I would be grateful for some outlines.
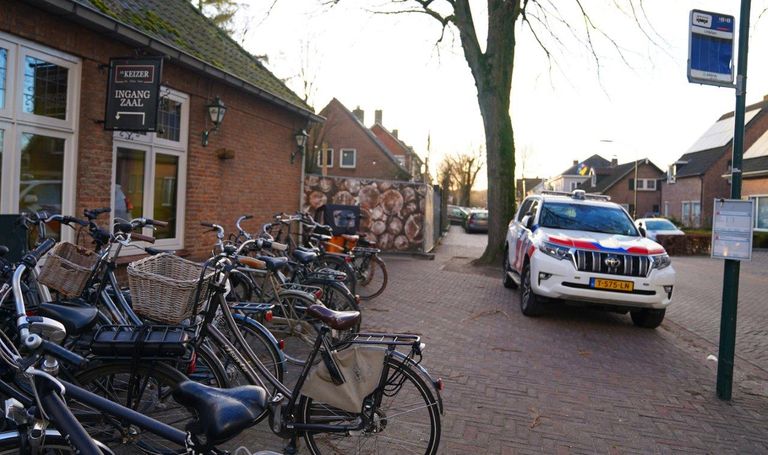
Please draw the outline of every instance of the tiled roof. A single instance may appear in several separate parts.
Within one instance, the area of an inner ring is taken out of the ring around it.
[[[515,187],[517,199],[522,199],[525,195],[522,193],[523,189],[523,181],[525,185],[526,192],[530,191],[537,185],[541,183],[544,180],[540,178],[527,178],[523,179],[516,179],[516,185]]]
[[[677,162],[688,162],[677,166],[676,178],[680,178],[703,175],[713,164],[719,160],[726,151],[728,147],[718,147],[712,149],[684,154]]]
[[[362,130],[363,130],[368,137],[395,166],[406,175],[410,175],[410,172],[404,168],[389,150],[374,133],[361,122],[355,114],[348,109],[338,99],[333,98],[325,108],[320,112],[325,114],[332,104],[337,104],[344,113]]]
[[[597,154],[596,154],[570,167],[559,175],[578,175],[578,170],[579,164],[584,163],[587,167],[592,168],[604,168],[610,166],[611,162]]]
[[[313,112],[312,108],[267,69],[263,65],[258,59],[246,51],[227,34],[205,17],[187,0],[68,0],[91,8],[172,47],[258,88],[302,110]]]
[[[742,164],[743,172],[745,173],[768,173],[768,156],[760,156],[760,157],[749,159],[745,159]],[[747,175],[744,175],[746,179]]]
[[[629,174],[634,171],[635,165],[649,164],[661,172],[649,159],[642,159],[641,160],[625,163],[609,168],[603,168],[596,176],[596,186],[591,186],[591,179],[585,180],[579,187],[589,193],[603,193],[611,188]]]

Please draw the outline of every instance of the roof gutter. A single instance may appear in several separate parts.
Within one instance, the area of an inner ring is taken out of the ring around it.
[[[164,55],[184,66],[204,75],[220,80],[229,85],[262,98],[301,116],[314,123],[322,123],[325,118],[293,104],[278,96],[271,93],[232,74],[215,67],[188,53],[154,38],[130,26],[107,15],[70,0],[24,0],[28,3],[39,7],[53,14],[58,15],[98,31],[106,32],[110,36],[130,45],[146,48]]]

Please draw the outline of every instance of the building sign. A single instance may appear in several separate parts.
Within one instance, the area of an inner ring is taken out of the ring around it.
[[[736,200],[716,199],[714,203],[714,212],[712,235],[712,248],[711,257],[716,258],[738,260],[751,260],[753,229],[754,200]]]
[[[690,14],[689,31],[688,81],[694,83],[722,86],[732,86],[734,79],[734,36],[735,20],[733,16],[697,10],[692,10]]]
[[[110,64],[105,125],[105,129],[140,132],[155,132],[157,125],[157,117],[160,95],[160,85],[162,69],[162,57],[145,57],[132,59],[123,58],[110,60]]]

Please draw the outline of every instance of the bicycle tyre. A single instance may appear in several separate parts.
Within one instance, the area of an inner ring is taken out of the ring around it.
[[[188,422],[194,418],[194,414],[173,400],[170,393],[182,382],[188,380],[183,374],[168,365],[156,362],[140,363],[135,364],[129,361],[114,361],[100,364],[78,372],[75,376],[76,383],[85,389],[165,423],[183,430]],[[134,445],[141,451],[163,454],[178,453],[180,447],[149,432],[134,434],[134,427],[122,428],[117,420],[106,416],[77,402],[68,402],[73,413],[93,437],[112,447]],[[121,396],[121,392],[125,391],[131,375],[136,375],[140,380],[137,385],[141,387],[141,396],[129,403],[128,396]]]
[[[71,446],[67,438],[61,435],[58,431],[49,429],[45,431],[45,435],[40,448],[40,453],[49,454],[75,454],[79,452]],[[21,435],[16,431],[0,432],[0,455],[16,455],[20,453],[21,443]],[[109,453],[103,451],[101,453]]]
[[[438,403],[430,387],[413,367],[397,358],[388,357],[386,361],[389,368],[388,381],[403,378],[402,386],[392,391],[392,395],[387,395],[386,385],[381,407],[377,412],[374,422],[367,428],[355,435],[344,433],[317,433],[305,432],[303,437],[311,454],[348,453],[366,454],[371,453],[398,453],[405,447],[423,446],[423,454],[428,455],[436,454],[440,442],[441,422]],[[322,404],[315,404],[311,398],[302,395],[299,405],[299,414],[302,423],[347,424],[359,419],[360,414],[347,412]],[[410,411],[397,410],[388,417],[382,410],[387,404],[387,399],[399,397],[414,408]],[[413,418],[415,411],[419,411],[419,422],[408,419],[395,421],[396,428],[392,431],[392,416],[404,415]],[[395,438],[401,433],[413,436],[416,441],[403,443]],[[407,384],[414,387],[406,389]],[[422,453],[419,449],[413,453]],[[426,418],[428,422],[420,422]],[[406,396],[400,396],[405,392]]]
[[[265,321],[263,325],[272,333],[275,338],[283,342],[283,354],[288,362],[297,365],[304,365],[313,345],[317,335],[305,313],[308,307],[317,303],[315,297],[300,291],[286,290],[278,293],[279,299],[273,300],[274,305],[272,321]]]
[[[344,283],[353,295],[356,292],[357,280],[354,268],[346,260],[344,256],[325,253],[318,256],[315,264],[317,268],[330,268],[337,271],[343,272],[348,276],[344,282]]]
[[[356,260],[353,266],[357,273],[357,292],[361,300],[370,300],[382,294],[386,287],[388,282],[388,274],[386,265],[382,259],[378,256],[372,256],[367,264],[367,271],[359,271]]]

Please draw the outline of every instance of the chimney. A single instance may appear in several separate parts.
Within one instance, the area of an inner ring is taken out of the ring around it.
[[[398,129],[393,129],[392,131],[392,135],[396,138],[398,138]]]
[[[375,123],[383,126],[383,122],[382,119],[383,115],[383,111],[379,109],[380,110],[375,110]]]
[[[615,167],[619,164],[618,163],[617,157],[612,157],[611,162],[611,167]]]
[[[573,164],[574,166],[579,164],[578,160],[573,160]]]
[[[364,110],[361,109],[359,105],[353,112],[353,113],[358,120],[362,123],[364,124]]]

